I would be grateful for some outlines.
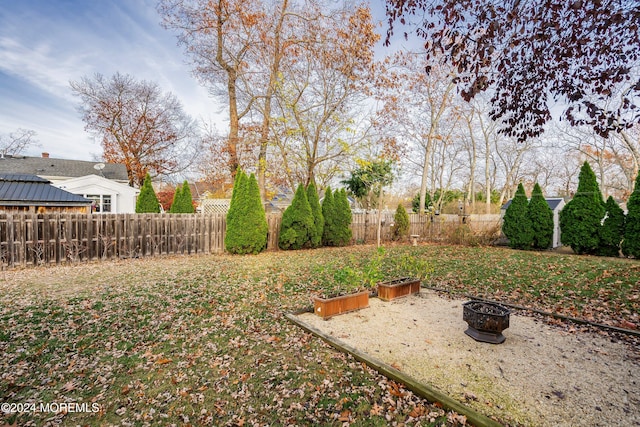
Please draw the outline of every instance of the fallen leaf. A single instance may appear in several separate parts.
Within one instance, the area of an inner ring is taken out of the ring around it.
[[[342,411],[338,420],[344,422],[349,422],[350,420],[351,411],[347,410],[343,410],[345,411]]]
[[[374,404],[370,411],[370,415],[374,416],[378,416],[382,414],[383,409],[384,408],[376,403],[374,403]]]

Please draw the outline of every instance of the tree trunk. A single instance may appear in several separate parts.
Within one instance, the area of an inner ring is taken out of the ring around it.
[[[381,187],[380,189],[378,201],[378,207],[377,228],[377,247],[381,247],[381,224],[382,208],[383,194],[383,190]]]
[[[281,33],[284,19],[288,5],[288,0],[283,0],[282,7],[278,21],[275,28],[273,61],[269,77],[269,81],[265,96],[265,101],[263,115],[263,122],[261,127],[260,142],[260,146],[257,169],[258,171],[258,184],[263,202],[266,201],[266,178],[267,156],[267,150],[269,141],[271,106],[278,74],[280,70],[280,62],[282,57],[281,40]]]
[[[239,163],[237,153],[237,148],[239,140],[239,120],[237,103],[236,82],[235,72],[228,72],[229,109],[230,129],[227,145],[227,150],[229,157],[229,162],[228,166],[232,177],[234,177],[239,166]]]

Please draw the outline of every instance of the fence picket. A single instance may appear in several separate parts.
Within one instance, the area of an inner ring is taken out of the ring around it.
[[[0,213],[0,266],[21,266],[122,258],[155,256],[167,254],[220,253],[225,252],[224,239],[226,227],[226,215],[221,213],[192,214],[98,214],[59,213],[43,214],[18,213]],[[456,215],[424,216],[410,214],[410,234],[419,235],[424,241],[437,241],[446,238],[447,232],[462,224],[462,218]],[[354,213],[352,220],[353,243],[372,243],[376,241],[377,213]],[[278,239],[282,216],[278,214],[267,214],[268,231],[267,250],[278,250]],[[465,219],[473,231],[488,230],[499,226],[500,216],[474,216]],[[382,216],[381,237],[384,242],[390,240],[393,215],[385,212]]]

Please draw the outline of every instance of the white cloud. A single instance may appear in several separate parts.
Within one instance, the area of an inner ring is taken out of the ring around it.
[[[24,80],[37,88],[54,96],[70,100],[74,99],[69,91],[68,76],[73,73],[77,73],[81,68],[87,68],[79,57],[73,57],[61,58],[55,55],[48,42],[40,41],[30,46],[25,45],[23,41],[6,37],[0,37],[0,55],[3,59],[0,63],[0,70],[19,79]]]
[[[160,26],[161,18],[155,10],[155,1],[131,2],[126,0],[105,2],[77,2],[63,5],[43,0],[26,0],[4,5],[0,11],[0,96],[4,99],[0,109],[0,133],[12,132],[19,127],[35,130],[42,145],[41,150],[50,152],[52,156],[71,158],[91,158],[102,150],[86,132],[76,107],[78,103],[69,86],[69,82],[98,73],[109,76],[117,72],[130,75],[137,79],[157,82],[164,91],[174,93],[184,105],[185,111],[193,117],[220,122],[218,105],[192,76],[184,55],[174,35]]]

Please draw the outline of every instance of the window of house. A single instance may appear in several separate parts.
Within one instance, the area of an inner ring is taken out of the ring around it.
[[[90,194],[83,196],[86,198],[92,200],[92,212],[102,212],[107,213],[112,212],[112,202],[111,195],[101,195]]]
[[[101,202],[101,196],[99,195],[85,195],[84,197],[91,200],[92,204],[91,208],[92,212],[101,212],[100,208]]]
[[[103,195],[102,198],[102,212],[111,212],[111,195]]]

